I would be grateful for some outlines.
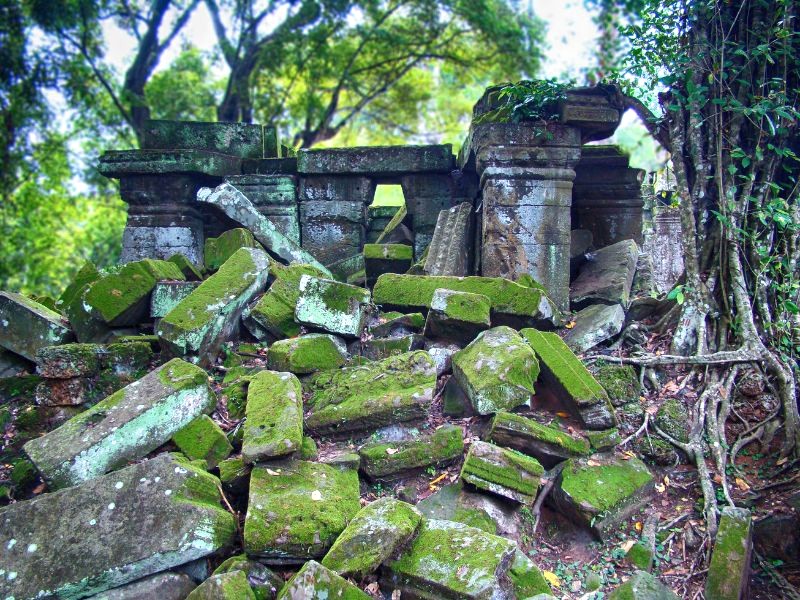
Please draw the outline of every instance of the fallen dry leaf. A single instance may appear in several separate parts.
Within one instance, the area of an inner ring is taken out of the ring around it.
[[[634,527],[637,532],[641,532],[643,528],[643,526],[642,522],[638,521],[637,521],[634,526]]]
[[[750,487],[745,480],[744,480],[740,477],[736,477],[735,479],[735,483],[738,488],[742,491],[746,491],[750,490]]]
[[[320,491],[318,490],[314,490],[311,494],[311,499],[314,501],[321,501],[322,499],[322,495]]]
[[[390,447],[386,449],[386,453],[390,455],[392,455],[398,452],[398,450],[399,449]]]
[[[541,573],[547,581],[551,586],[557,587],[557,588],[561,586],[561,581],[559,577],[554,573],[550,571],[545,570]]]
[[[280,474],[280,470],[278,470],[276,471],[269,468],[266,469],[268,475],[275,476],[281,475]]]
[[[620,547],[627,555],[627,553],[633,546],[636,543],[635,540],[627,540],[620,545]]]
[[[577,322],[573,320],[565,324],[565,326],[567,329],[571,329],[575,327],[576,323]]]
[[[596,467],[601,466],[601,463],[595,460],[591,459],[590,458],[587,462],[588,466]]]
[[[559,411],[555,413],[557,414],[556,415],[562,418],[567,418],[570,416],[569,413],[568,413],[564,411]]]

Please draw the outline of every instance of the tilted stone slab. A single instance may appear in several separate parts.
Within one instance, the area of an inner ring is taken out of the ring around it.
[[[191,357],[193,361],[206,365],[213,360],[221,344],[229,338],[238,327],[240,317],[247,303],[266,286],[269,273],[269,258],[263,250],[252,248],[241,248],[213,275],[206,280],[166,315],[159,323],[157,333],[161,341],[174,355]]]
[[[310,559],[323,557],[360,508],[358,476],[356,470],[341,470],[325,464],[303,461],[283,460],[255,466],[251,474],[248,509],[244,527],[244,550],[250,556],[263,557],[269,564],[298,564]]]
[[[37,351],[44,347],[66,343],[73,339],[73,334],[68,321],[58,313],[20,294],[9,292],[0,292],[0,346],[31,361],[35,361]]]
[[[312,256],[278,230],[268,218],[264,217],[243,193],[229,183],[224,183],[213,190],[209,188],[201,188],[197,195],[197,201],[217,207],[231,219],[252,232],[256,240],[271,254],[286,263],[297,262],[311,264],[329,275],[329,271]]]
[[[752,548],[752,516],[749,510],[742,508],[723,507],[705,586],[705,597],[709,599],[722,600],[742,600],[748,597]]]
[[[72,488],[41,495],[31,500],[16,503],[0,509],[0,546],[3,550],[0,596],[20,600],[44,597],[80,598],[92,595],[209,555],[234,542],[236,526],[233,516],[222,507],[218,479],[188,462],[180,455],[166,453]]]
[[[577,278],[570,285],[570,300],[572,305],[577,308],[582,308],[590,304],[599,303],[618,304],[625,308],[629,305],[631,288],[636,270],[639,254],[639,248],[634,240],[624,240],[592,252],[591,259],[585,262],[581,268]]]
[[[524,504],[532,504],[536,496],[544,470],[536,459],[514,450],[505,449],[482,441],[474,441],[465,459],[460,476],[462,480],[476,487]]]
[[[492,319],[498,324],[509,322],[533,325],[537,323],[552,326],[560,322],[560,314],[541,286],[527,287],[503,278],[473,276],[469,277],[425,276],[390,274],[384,274],[378,278],[373,290],[373,302],[386,308],[392,308],[406,312],[410,312],[429,309],[436,289],[447,289],[484,295],[490,299]]]
[[[539,361],[541,370],[540,379],[581,422],[585,429],[601,430],[613,427],[616,423],[612,405],[606,391],[557,334],[549,332],[541,332],[534,329],[523,329],[520,333],[532,347]]]
[[[285,340],[278,340],[269,347],[267,358],[267,363],[270,369],[277,371],[286,371],[297,374],[307,374],[322,370],[339,368],[344,365],[347,359],[347,350],[344,341],[340,338],[327,334],[307,334],[298,337]]]
[[[368,306],[370,302],[370,292],[366,289],[332,280],[303,275],[299,284],[299,295],[295,309],[295,320],[300,323],[321,329],[330,333],[351,337],[359,337],[364,329]]]
[[[168,441],[173,435],[200,415],[212,411],[216,403],[215,398],[208,388],[207,375],[202,369],[178,359],[173,359],[135,382],[118,391],[88,410],[69,420],[65,424],[43,436],[28,442],[23,448],[51,488],[65,487],[98,477],[131,461],[141,458]]]
[[[438,520],[425,520],[412,544],[398,559],[387,562],[382,569],[381,582],[391,588],[400,589],[403,597],[407,594],[412,597],[431,599],[435,598],[481,600],[513,597],[508,572],[514,558],[516,547],[514,543],[501,537],[489,534],[479,529],[454,522]]]
[[[621,332],[625,319],[625,312],[619,304],[610,305],[596,304],[587,307],[578,312],[574,317],[575,324],[573,328],[567,331],[563,339],[572,351],[576,353],[582,353],[616,336]]]
[[[395,556],[406,546],[416,533],[423,519],[422,515],[414,506],[390,497],[383,497],[367,505],[359,511],[338,538],[321,562],[326,567],[341,575],[361,579],[373,572],[391,556]]]
[[[339,434],[374,429],[400,422],[424,418],[427,414],[436,385],[436,365],[426,351],[415,351],[363,365],[315,374],[307,385],[309,411],[305,420],[306,429],[318,434]]]
[[[102,175],[112,178],[119,178],[134,175],[191,174],[219,177],[239,172],[241,165],[241,159],[220,153],[198,150],[125,150],[123,151],[107,151],[100,158],[98,170]]]
[[[315,561],[311,560],[306,563],[285,585],[277,596],[277,600],[326,600],[330,599],[353,600],[370,600],[371,597],[343,578]]]
[[[259,247],[253,235],[249,230],[242,228],[236,228],[223,232],[219,237],[213,238],[206,238],[204,248],[204,264],[207,271],[216,271],[226,261],[240,248]]]
[[[464,448],[462,427],[453,425],[446,425],[441,427],[432,434],[404,441],[392,442],[378,442],[368,443],[359,450],[361,458],[361,468],[371,480],[390,480],[409,475],[431,465],[442,465],[462,457]]]
[[[424,331],[428,337],[441,337],[463,342],[468,344],[482,331],[489,328],[491,324],[490,312],[491,302],[488,297],[480,294],[443,289],[439,289],[434,292]]]
[[[261,371],[251,378],[248,389],[246,416],[243,427],[242,457],[248,464],[293,453],[300,448],[303,434],[303,403],[302,388],[297,377],[290,373],[281,373],[273,371]]]
[[[200,285],[200,281],[164,281],[156,283],[154,287],[150,299],[150,316],[154,318],[163,318],[184,299],[194,291]]]
[[[233,450],[232,446],[225,433],[208,415],[201,415],[175,434],[172,440],[183,454],[192,460],[203,460],[209,469],[216,467],[219,463],[227,458]]]
[[[531,396],[535,393],[534,384],[539,374],[539,364],[533,351],[520,335],[509,327],[501,326],[484,331],[464,349],[454,354],[452,358],[452,367],[454,377],[470,401],[476,413],[483,415],[509,410],[529,402]]]
[[[451,172],[455,166],[450,143],[441,145],[405,146],[378,146],[308,150],[301,150],[298,154],[298,172],[313,174],[392,174],[434,172]]]
[[[473,225],[474,220],[472,215],[473,207],[471,203],[463,203],[452,208],[440,211],[423,269],[427,275],[442,276],[468,276],[472,269]]]
[[[211,151],[246,158],[258,159],[278,156],[277,136],[274,128],[251,123],[235,122],[208,122],[165,120],[147,120],[143,128],[142,149],[190,149]]]
[[[486,439],[498,445],[510,448],[534,457],[546,468],[552,468],[556,464],[569,458],[584,456],[590,454],[590,444],[586,439],[573,437],[557,428],[541,424],[531,419],[516,414],[505,412],[499,412],[494,417],[491,422]]]

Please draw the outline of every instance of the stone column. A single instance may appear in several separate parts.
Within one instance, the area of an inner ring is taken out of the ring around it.
[[[411,216],[412,226],[414,237],[414,254],[415,260],[419,260],[431,241],[440,211],[450,208],[454,201],[449,174],[416,174],[403,176],[401,182],[408,212]]]
[[[658,205],[655,210],[656,214],[653,221],[653,232],[645,241],[643,250],[652,257],[653,269],[653,277],[659,292],[666,293],[676,284],[684,271],[684,266],[681,222],[678,209]]]

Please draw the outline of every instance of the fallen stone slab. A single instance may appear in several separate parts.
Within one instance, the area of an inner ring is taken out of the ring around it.
[[[347,351],[344,341],[332,335],[326,334],[308,334],[294,338],[276,341],[269,347],[267,355],[267,363],[269,368],[276,371],[286,371],[297,374],[307,374],[326,369],[336,369],[344,365],[347,359]]]
[[[441,465],[449,463],[462,456],[464,447],[462,427],[452,425],[444,425],[430,435],[422,435],[415,439],[393,442],[376,442],[368,443],[359,450],[362,471],[372,480],[388,480],[400,478],[432,465]]]
[[[534,393],[534,382],[539,374],[539,364],[533,351],[520,335],[509,327],[501,326],[484,331],[464,349],[454,354],[452,358],[453,376],[469,399],[476,413],[484,415],[515,408],[528,402]]]
[[[298,153],[298,173],[339,175],[348,174],[395,174],[433,172],[448,173],[454,169],[454,160],[450,143],[440,145],[430,145],[376,146],[303,150]]]
[[[213,575],[204,581],[190,594],[186,598],[186,600],[257,600],[255,594],[249,585],[246,574],[241,569]]]
[[[422,525],[416,538],[397,560],[389,560],[381,570],[381,583],[401,591],[402,596],[426,598],[477,599],[506,598],[513,597],[508,572],[515,555],[516,547],[513,542],[460,523],[438,520],[425,520]]]
[[[520,333],[532,347],[539,362],[541,383],[552,391],[561,403],[578,418],[585,429],[600,430],[611,428],[616,424],[613,408],[606,392],[584,365],[557,334],[549,332],[541,332],[534,329],[523,329]]]
[[[575,326],[568,330],[563,339],[573,352],[582,353],[614,337],[620,333],[625,320],[625,314],[623,308],[618,304],[611,305],[598,304],[587,307],[578,312],[574,318]]]
[[[653,476],[642,461],[636,458],[623,459],[617,456],[596,454],[589,458],[575,458],[568,460],[557,478],[548,500],[557,510],[576,522],[589,528],[598,538],[603,539],[612,533],[619,524],[645,505],[652,494],[654,487]]]
[[[536,496],[544,470],[536,459],[516,451],[503,448],[481,441],[473,441],[465,459],[460,475],[462,480],[476,487],[524,504],[532,504]]]
[[[458,342],[469,343],[482,331],[488,329],[491,325],[490,312],[491,303],[488,297],[480,294],[443,289],[437,289],[434,293],[428,313],[425,328],[425,334],[429,337],[450,339]]]
[[[372,573],[391,556],[396,557],[406,546],[416,533],[423,519],[422,515],[414,506],[390,497],[385,497],[368,504],[358,512],[333,545],[321,562],[322,565],[343,576],[361,579]]]
[[[331,600],[335,599],[348,600],[370,600],[369,596],[354,585],[319,563],[312,560],[306,563],[285,585],[277,596],[277,600]]]
[[[590,454],[590,446],[588,441],[582,438],[576,438],[561,430],[554,427],[541,424],[531,419],[508,412],[500,412],[495,415],[490,424],[486,439],[498,445],[514,449],[535,458],[546,468],[551,468],[557,464],[569,458],[584,456]]]
[[[183,573],[163,572],[133,582],[117,588],[112,589],[90,597],[90,600],[140,600],[144,598],[159,598],[159,600],[183,600],[197,587],[189,576]]]
[[[48,597],[83,598],[212,554],[234,541],[236,527],[233,516],[222,507],[218,479],[175,454],[164,453],[154,458],[84,483],[73,488],[41,495],[31,500],[16,503],[0,509],[0,543],[4,553],[2,568],[5,576],[0,578],[0,596],[21,599]]]
[[[718,600],[743,600],[748,597],[752,548],[752,516],[749,510],[743,508],[723,507],[706,580],[705,593],[706,598]]]
[[[466,202],[454,207],[440,211],[429,247],[428,252],[423,268],[424,274],[438,276],[468,276],[472,269],[473,225],[473,207],[471,203]]]
[[[240,554],[228,558],[215,569],[212,575],[218,575],[236,571],[243,572],[246,576],[248,584],[255,594],[256,600],[272,600],[285,583],[282,577],[259,562],[251,559],[244,554]]]
[[[295,309],[295,320],[302,324],[318,328],[334,334],[350,337],[359,337],[364,329],[368,306],[370,302],[370,291],[363,288],[338,282],[334,280],[302,275],[299,285],[299,295]]]
[[[250,556],[264,558],[268,564],[298,564],[310,559],[323,557],[360,508],[359,484],[356,470],[341,470],[329,465],[304,461],[284,460],[254,466],[251,474],[248,507],[244,528],[244,550]]]
[[[239,319],[247,303],[266,286],[269,270],[269,259],[264,251],[253,248],[241,248],[213,275],[206,280],[174,308],[159,322],[157,334],[164,345],[175,355],[188,357],[199,364],[208,364],[215,358],[221,344],[231,336],[238,326]]]
[[[378,305],[406,312],[426,310],[430,308],[436,289],[446,289],[484,295],[490,298],[492,321],[498,324],[519,324],[531,326],[550,327],[560,324],[560,313],[541,286],[536,284],[532,287],[524,286],[504,278],[494,277],[462,277],[385,274],[379,277],[373,289],[373,302]]]
[[[233,449],[225,433],[208,415],[201,415],[175,434],[172,439],[181,452],[191,460],[203,460],[209,469],[216,467],[220,462],[224,460],[232,453]]]
[[[174,434],[202,414],[211,412],[215,405],[215,398],[208,388],[207,374],[202,369],[178,359],[173,359],[135,382],[118,391],[88,410],[74,417],[58,428],[25,444],[23,449],[52,489],[78,484],[94,478],[146,455],[171,439]]]
[[[31,361],[35,361],[37,351],[44,347],[66,343],[73,339],[73,334],[68,321],[58,313],[20,294],[9,292],[0,292],[0,346]]]
[[[618,304],[625,308],[629,305],[631,288],[636,270],[639,254],[639,247],[634,240],[624,240],[595,251],[580,269],[578,276],[570,285],[570,301],[573,307],[580,308],[599,303]]]
[[[379,428],[387,425],[424,418],[427,414],[436,385],[436,366],[426,351],[415,351],[368,364],[319,373],[313,376],[307,387],[309,394],[308,403],[309,413],[304,421],[307,430],[320,435],[340,434]]]
[[[311,255],[294,242],[281,233],[269,219],[263,216],[244,194],[229,183],[224,183],[213,190],[209,188],[201,188],[197,195],[197,202],[209,204],[218,208],[230,218],[252,232],[255,238],[269,253],[285,263],[297,262],[311,264],[330,277],[329,271]]]
[[[380,275],[387,273],[406,273],[413,263],[413,249],[411,246],[402,244],[365,244],[363,248],[364,266],[368,282],[374,283]]]
[[[183,254],[177,253],[169,257],[167,260],[175,264],[181,271],[187,281],[201,281],[204,279],[200,269]]]
[[[65,379],[77,377],[88,377],[97,374],[101,368],[101,356],[104,352],[104,346],[97,344],[65,344],[60,345],[41,347],[37,352],[35,358],[37,373],[43,377],[57,379]]]
[[[246,412],[246,418],[243,425],[242,457],[245,462],[252,463],[290,454],[298,450],[301,446],[303,434],[303,401],[302,390],[299,380],[290,373],[281,373],[274,371],[261,371],[251,378],[248,389]]]
[[[153,318],[163,318],[184,299],[200,286],[200,281],[160,281],[154,287],[150,299],[150,316]]]
[[[677,600],[679,597],[670,589],[651,574],[645,571],[636,571],[627,581],[616,588],[609,594],[609,600]],[[714,596],[705,596],[710,600]]]
[[[238,248],[245,248],[258,247],[257,243],[253,235],[249,230],[242,228],[235,228],[224,232],[219,236],[215,238],[206,238],[204,248],[204,265],[206,270],[212,272],[218,270],[220,266],[229,259]]]

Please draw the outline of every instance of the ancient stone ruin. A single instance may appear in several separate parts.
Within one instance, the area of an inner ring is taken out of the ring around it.
[[[610,599],[677,597],[652,574],[656,538],[645,535],[620,558],[623,580],[604,573],[567,591],[556,575],[537,566],[533,535],[541,518],[584,542],[612,543],[617,532],[647,515],[664,454],[650,448],[618,449],[623,436],[642,422],[638,378],[633,369],[577,356],[636,336],[636,322],[653,317],[662,304],[643,229],[642,174],[617,147],[592,144],[613,134],[622,110],[606,87],[568,91],[555,122],[497,122],[483,118],[498,100],[491,87],[475,107],[473,124],[457,158],[449,145],[342,148],[288,152],[271,127],[236,123],[150,122],[141,150],[104,153],[99,171],[117,180],[129,211],[120,266],[102,272],[87,263],[57,300],[0,292],[0,385],[4,406],[11,503],[0,509],[0,598],[102,598],[219,599],[381,598],[524,599],[605,589]],[[750,562],[743,553],[711,563],[737,581],[712,597],[737,598]],[[750,540],[748,513],[724,515],[720,531],[735,540]],[[401,185],[403,206],[372,206],[377,185]],[[676,407],[655,415],[678,437],[686,422]]]

